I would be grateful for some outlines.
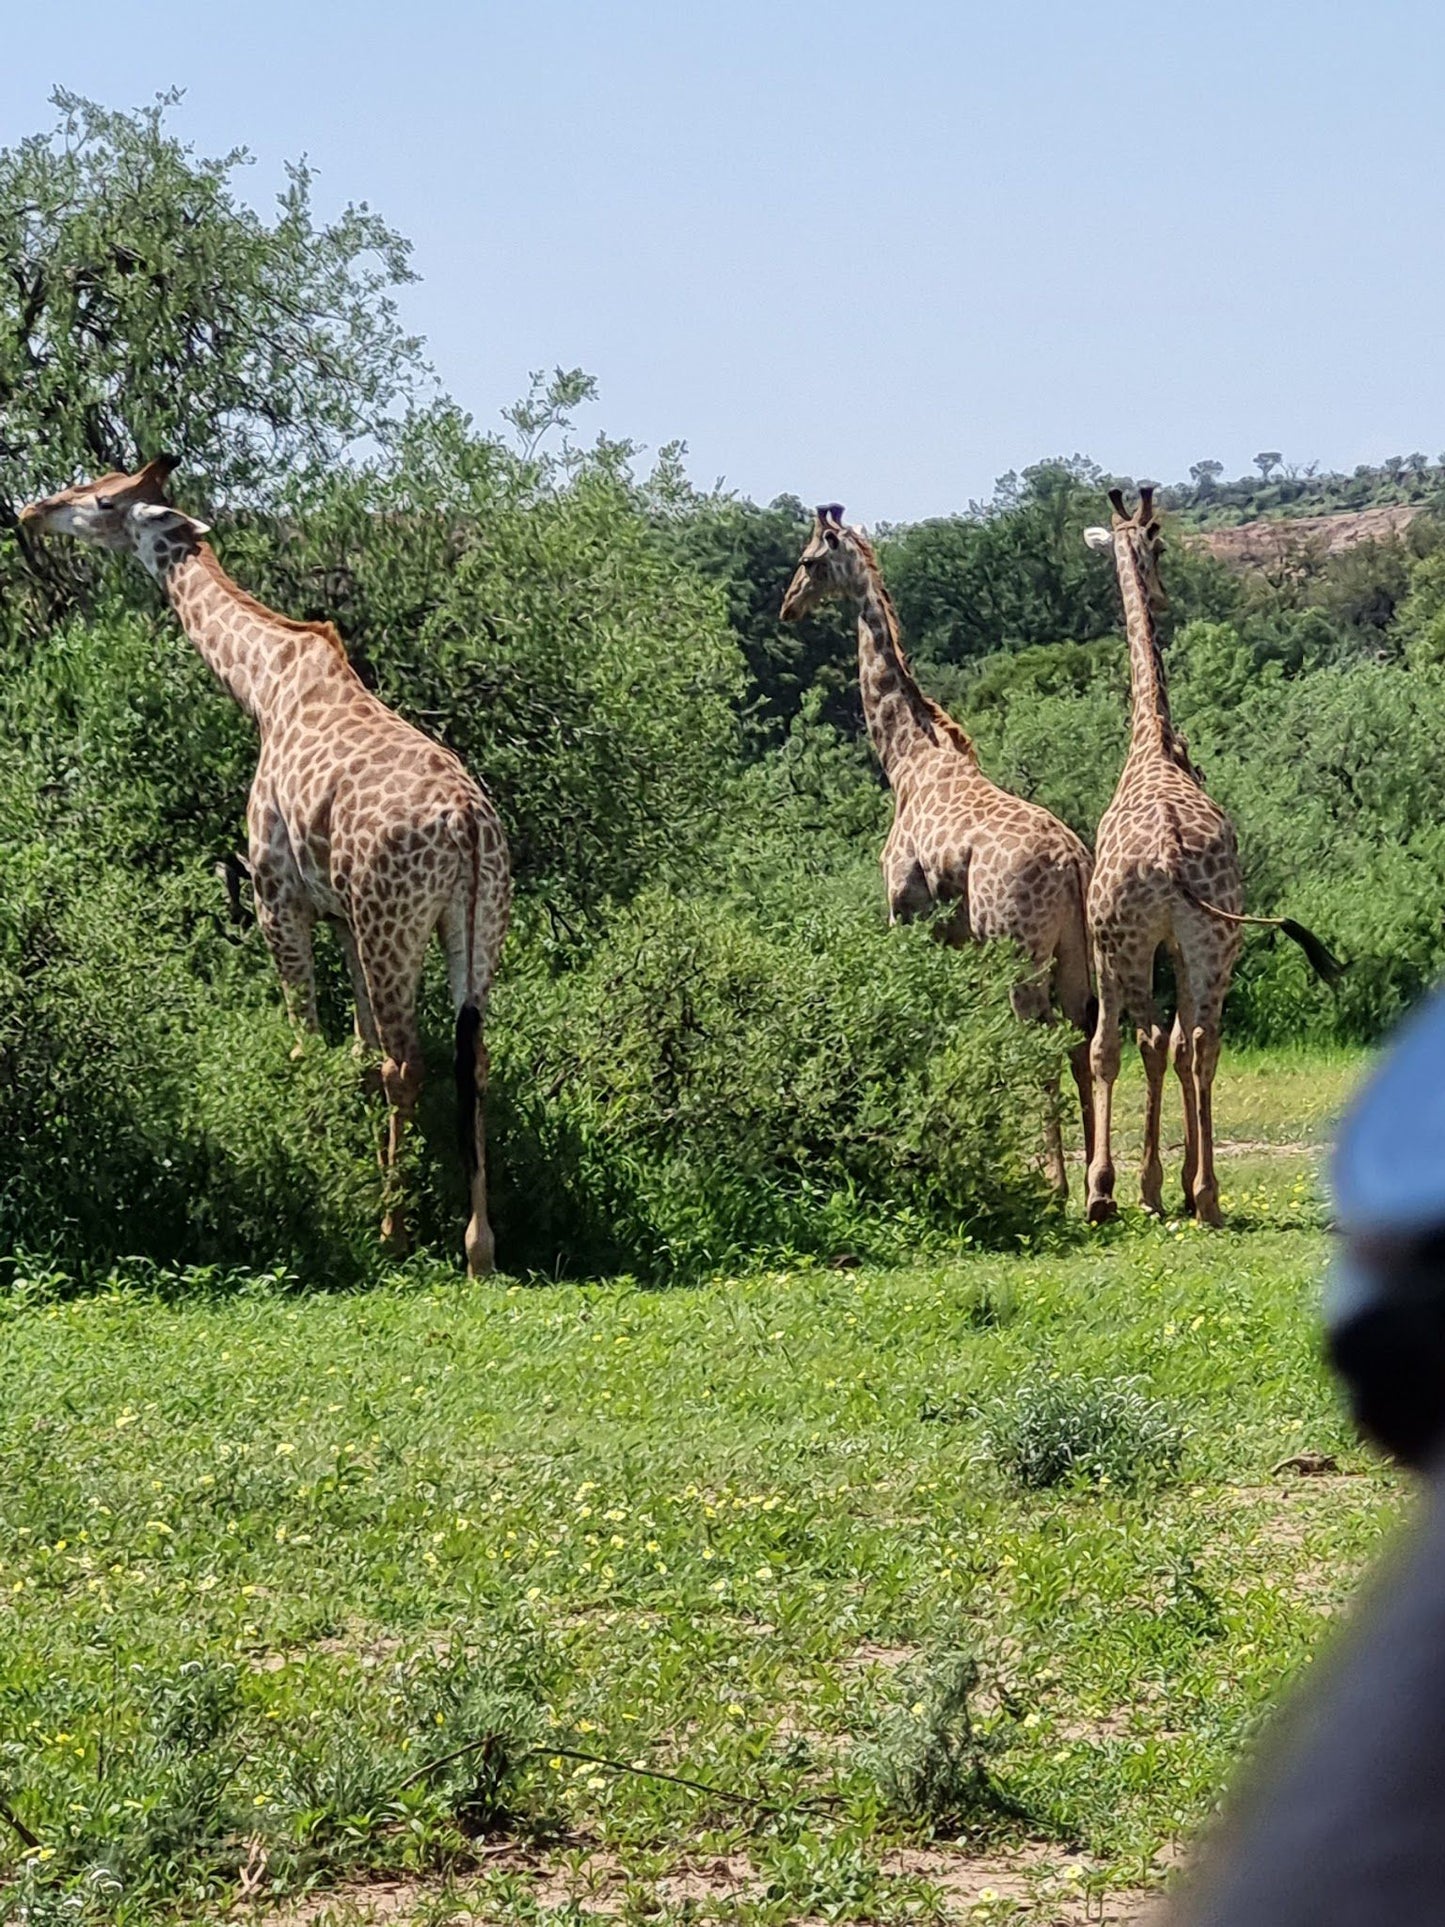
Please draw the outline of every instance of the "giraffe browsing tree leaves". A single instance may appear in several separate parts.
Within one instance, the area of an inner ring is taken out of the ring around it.
[[[132,474],[111,474],[32,503],[20,512],[25,526],[134,556],[159,583],[198,653],[259,726],[260,753],[248,804],[249,855],[257,915],[299,1032],[318,1027],[311,940],[317,919],[331,924],[345,953],[354,990],[358,1042],[382,1054],[382,1082],[388,1103],[383,1236],[394,1248],[404,1244],[400,1159],[404,1131],[416,1108],[423,1070],[415,997],[425,950],[434,931],[443,939],[455,1017],[455,1066],[461,1147],[471,1191],[465,1250],[470,1273],[489,1272],[495,1255],[486,1202],[484,1101],[488,1071],[483,1022],[509,915],[511,887],[506,839],[494,807],[454,754],[403,720],[360,683],[333,625],[295,621],[267,609],[228,578],[206,540],[207,527],[168,503],[164,486],[175,463],[162,456]]]
[[[983,774],[970,737],[917,683],[899,640],[897,620],[871,545],[859,529],[844,525],[839,504],[822,506],[780,611],[784,620],[799,620],[828,598],[846,598],[857,607],[860,685],[869,737],[894,794],[894,820],[881,857],[892,922],[913,918],[938,905],[956,905],[945,927],[950,943],[1011,939],[1027,953],[1031,968],[1011,994],[1016,1013],[1023,1018],[1049,1022],[1055,998],[1064,1016],[1087,1039],[1094,1023],[1084,911],[1092,862],[1081,840],[1047,810],[1001,789]],[[1052,1090],[1046,1132],[1046,1169],[1058,1195],[1068,1193],[1056,1090]],[[1070,1053],[1088,1154],[1093,1123],[1088,1044],[1085,1040]]]

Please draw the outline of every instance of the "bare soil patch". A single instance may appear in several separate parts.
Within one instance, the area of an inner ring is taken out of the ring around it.
[[[570,1906],[580,1918],[617,1919],[642,1886],[662,1905],[677,1907],[689,1902],[697,1908],[760,1897],[767,1880],[746,1854],[682,1855],[666,1872],[647,1882],[632,1879],[618,1857],[600,1852],[562,1863],[500,1845],[483,1871],[446,1886],[434,1879],[390,1880],[348,1884],[252,1918],[255,1927],[403,1927],[422,1916],[431,1924],[445,1917],[467,1927],[485,1927],[497,1918],[497,1901],[489,1891],[488,1875],[504,1874],[525,1883],[530,1904],[550,1911]],[[1085,1923],[1111,1923],[1113,1927],[1151,1927],[1159,1918],[1159,1894],[1134,1889],[1106,1897],[1087,1891],[1096,1869],[1087,1858],[1036,1844],[1009,1854],[974,1855],[956,1847],[898,1848],[883,1855],[881,1871],[895,1879],[925,1882],[940,1894],[948,1918],[966,1921],[975,1908],[1011,1901],[1034,1927],[1085,1927]],[[439,1912],[442,1901],[455,1903],[450,1916]],[[814,1927],[809,1917],[800,1916],[796,1927]]]

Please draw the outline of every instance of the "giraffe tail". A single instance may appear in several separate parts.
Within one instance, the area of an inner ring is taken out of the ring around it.
[[[1270,918],[1229,912],[1209,902],[1185,886],[1181,886],[1183,895],[1200,910],[1227,923],[1237,926],[1245,925],[1276,929],[1299,945],[1315,974],[1332,989],[1337,986],[1347,966],[1335,958],[1320,938],[1303,925],[1290,918]]]
[[[477,1004],[467,1000],[457,1015],[455,1033],[455,1077],[457,1100],[457,1123],[459,1147],[468,1183],[476,1176],[478,1168],[477,1135],[477,1106],[478,1100],[477,1049],[482,1019],[481,1011]]]
[[[1090,984],[1093,977],[1087,903],[1093,863],[1087,858],[1075,866],[1075,879],[1080,915],[1080,926]],[[1090,987],[1083,1011],[1083,1034],[1087,1040],[1092,1040],[1097,1028],[1100,1007],[1098,997]]]

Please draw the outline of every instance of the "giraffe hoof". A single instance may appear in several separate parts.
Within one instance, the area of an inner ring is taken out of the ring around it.
[[[1087,1208],[1087,1222],[1094,1225],[1100,1225],[1110,1222],[1118,1216],[1118,1205],[1112,1197],[1104,1196],[1090,1199]]]
[[[304,1042],[297,1041],[293,1046],[289,1054],[290,1061],[294,1063],[302,1060],[306,1054]]]

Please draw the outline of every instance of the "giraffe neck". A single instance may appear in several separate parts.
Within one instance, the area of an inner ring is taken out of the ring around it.
[[[148,561],[192,644],[231,695],[266,729],[289,704],[296,669],[304,662],[310,678],[320,674],[356,681],[337,632],[328,625],[297,623],[268,609],[246,593],[227,575],[207,543],[202,542]]]
[[[1131,753],[1139,750],[1173,757],[1175,738],[1169,706],[1161,648],[1153,613],[1150,607],[1133,543],[1121,534],[1115,545],[1116,567],[1123,602],[1130,663],[1131,695]]]
[[[858,613],[859,677],[865,720],[872,745],[891,783],[896,787],[899,772],[913,755],[949,745],[973,758],[973,745],[965,733],[919,688],[900,644],[894,610],[876,568],[865,561],[865,584],[859,596]]]

